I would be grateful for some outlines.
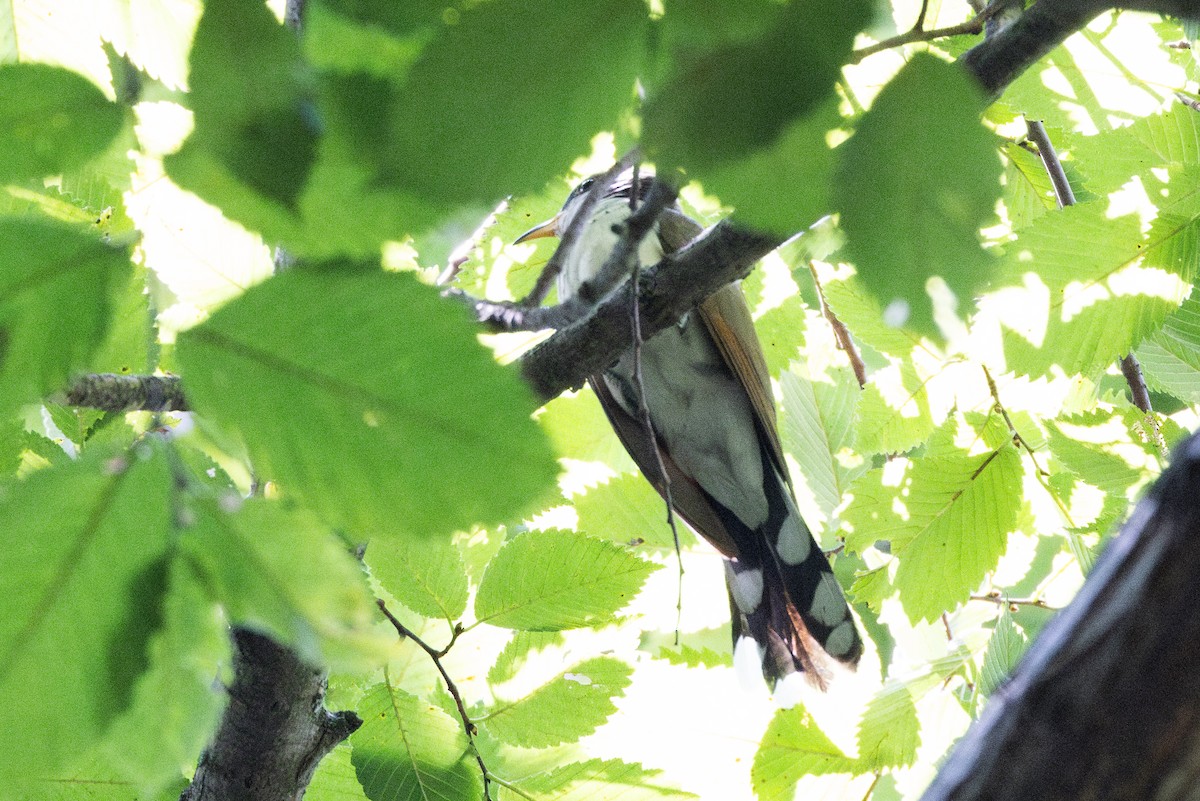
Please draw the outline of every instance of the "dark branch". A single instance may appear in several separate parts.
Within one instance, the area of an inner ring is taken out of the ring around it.
[[[1043,123],[1037,120],[1027,120],[1027,135],[1030,141],[1035,144],[1040,158],[1051,182],[1059,208],[1074,205],[1076,201],[1072,188]]]
[[[1065,172],[1043,124],[1039,121],[1027,121],[1028,137],[1036,145],[1043,164],[1051,180],[1059,208],[1075,204],[1075,197]],[[1120,365],[1123,374],[1130,388],[1132,401],[1144,414],[1151,414],[1153,410],[1147,386],[1139,362],[1131,352],[1121,360]]]
[[[1044,629],[1007,684],[992,697],[979,721],[970,729],[924,796],[922,801],[1076,798],[1182,798],[1200,782],[1200,672],[1194,668],[1200,658],[1200,622],[1194,590],[1200,583],[1200,551],[1194,545],[1200,523],[1200,435],[1194,435],[1177,449],[1173,462],[1104,553],[1076,599]]]
[[[90,374],[77,377],[61,397],[62,401],[71,406],[93,408],[110,412],[121,412],[139,410],[159,412],[168,411],[188,411],[189,407],[183,393],[179,378],[173,376],[100,374]]]
[[[238,628],[233,630],[234,681],[229,690],[229,703],[214,739],[202,756],[191,784],[180,797],[180,801],[294,801],[301,796],[320,760],[361,725],[361,720],[352,712],[329,713],[323,705],[326,684],[323,672],[302,663],[289,649],[260,634]]]
[[[1010,24],[963,55],[960,61],[977,79],[989,97],[996,97],[1023,72],[1064,41],[1068,36],[1084,27],[1102,13],[1118,8],[1186,17],[1200,16],[1200,3],[1195,0],[1126,0],[1122,3],[1111,0],[1038,0]]]

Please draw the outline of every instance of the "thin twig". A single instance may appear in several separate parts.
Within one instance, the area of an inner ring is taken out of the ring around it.
[[[1003,0],[993,0],[984,10],[965,22],[943,28],[928,30],[923,29],[926,10],[924,2],[916,24],[913,28],[906,32],[852,52],[849,63],[856,64],[868,57],[877,53],[904,45],[919,42],[926,42],[958,35],[976,35],[981,33],[987,20],[999,10],[1008,4]]]
[[[839,348],[847,355],[860,387],[864,389],[867,379],[866,368],[849,331],[828,305],[816,270],[815,263],[810,261],[809,266],[818,294],[822,312],[832,329]]]
[[[427,653],[443,679],[447,690],[454,700],[470,746],[482,774],[485,801],[491,801],[490,785],[494,778],[489,771],[475,742],[476,727],[468,715],[460,692],[442,664],[441,657],[445,655],[445,651],[438,651],[430,646],[409,629],[390,612],[382,599],[377,599],[376,604],[401,637],[411,640]]]
[[[1023,606],[1028,606],[1057,612],[1057,607],[1052,607],[1040,598],[1010,598],[1004,597],[998,592],[982,595],[974,594],[969,596],[970,600],[987,602],[1002,606],[1007,606],[1012,611],[1016,611],[1016,607]]]
[[[927,16],[929,3],[929,0],[922,0],[921,7],[916,21],[913,27],[913,30],[923,30]]]
[[[868,801],[872,795],[882,775],[879,771],[873,772],[873,779],[863,796],[862,801]]]
[[[630,264],[630,278],[633,289],[631,297],[630,312],[633,342],[632,347],[632,362],[633,380],[638,390],[638,418],[652,446],[658,473],[662,481],[662,488],[667,514],[666,521],[672,532],[678,567],[677,602],[677,623],[675,635],[675,645],[679,644],[682,609],[682,587],[684,568],[678,531],[673,506],[670,477],[665,466],[659,441],[654,428],[646,398],[647,394],[644,386],[641,355],[644,341],[641,323],[639,283],[641,270],[640,258],[635,248],[628,257]],[[637,212],[638,178],[638,166],[634,164],[633,185],[630,198],[631,220]],[[632,238],[627,221],[621,239]]]
[[[1014,442],[1026,450],[1039,474],[1045,473],[1037,464],[1033,449],[1019,433],[1000,399],[997,386],[986,365],[981,365],[991,395],[993,399],[995,410],[1001,415],[1007,426]]]
[[[1075,205],[1076,200],[1068,179],[1042,121],[1027,120],[1028,137],[1036,146],[1044,166],[1051,180],[1059,208]],[[1131,351],[1120,362],[1120,368],[1130,389],[1132,401],[1137,408],[1147,415],[1153,415],[1153,409],[1140,364]]]

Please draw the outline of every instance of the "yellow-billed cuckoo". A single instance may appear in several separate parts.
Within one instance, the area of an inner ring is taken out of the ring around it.
[[[841,589],[826,558],[798,513],[776,426],[776,415],[768,371],[740,286],[735,284],[718,291],[681,321],[640,344],[640,380],[635,377],[632,347],[609,369],[588,379],[619,437],[644,474],[661,494],[668,495],[658,465],[660,456],[669,480],[669,498],[677,513],[724,555],[735,648],[743,636],[757,643],[764,676],[770,683],[801,669],[820,687],[826,686],[828,657],[853,667],[864,649]],[[595,279],[619,240],[612,227],[629,216],[633,181],[628,171],[603,192],[566,257],[557,283],[560,301],[573,296],[584,281]],[[671,226],[661,220],[638,248],[639,263],[648,267],[682,246],[698,226]],[[516,242],[564,233],[572,224],[596,178],[589,178],[576,187],[557,216],[523,234]],[[654,434],[639,421],[639,400],[643,390]],[[637,197],[644,197],[653,177],[642,176]],[[622,274],[611,287],[597,287],[600,296],[619,285]]]

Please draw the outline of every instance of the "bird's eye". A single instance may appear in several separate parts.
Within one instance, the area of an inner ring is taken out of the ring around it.
[[[582,182],[577,188],[576,190],[578,193],[582,193],[588,191],[594,183],[595,181],[594,177],[589,177]]]

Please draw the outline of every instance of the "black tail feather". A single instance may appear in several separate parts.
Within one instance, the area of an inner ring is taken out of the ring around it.
[[[863,644],[829,562],[798,513],[788,486],[765,459],[769,519],[756,530],[750,530],[732,513],[715,504],[738,545],[740,555],[726,563],[735,648],[739,637],[752,637],[758,647],[764,676],[770,685],[794,672],[805,671],[811,681],[823,688],[826,683],[827,666],[831,658],[853,668],[863,653]],[[792,538],[781,545],[780,539]]]

